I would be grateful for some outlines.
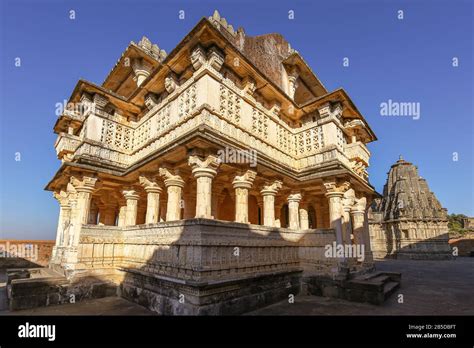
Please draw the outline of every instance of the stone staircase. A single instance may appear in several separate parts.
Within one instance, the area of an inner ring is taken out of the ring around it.
[[[345,285],[346,291],[346,299],[359,302],[366,302],[379,305],[389,298],[400,286],[401,280],[401,274],[396,272],[374,272],[366,274],[359,275],[347,281]]]
[[[374,272],[359,274],[351,274],[348,278],[342,279],[333,278],[326,276],[307,276],[302,278],[304,294],[344,299],[349,301],[358,302],[363,302],[380,305],[387,299],[400,287],[401,279],[401,274],[396,272],[384,272],[374,271]]]

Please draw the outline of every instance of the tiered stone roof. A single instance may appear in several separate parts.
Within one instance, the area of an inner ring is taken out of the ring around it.
[[[431,192],[425,179],[419,176],[417,167],[411,163],[406,161],[401,157],[395,164],[391,166],[386,183],[384,187],[382,200],[372,206],[372,211],[382,213],[383,220],[387,221],[403,219],[418,220],[447,219],[447,210],[443,208],[433,192]]]

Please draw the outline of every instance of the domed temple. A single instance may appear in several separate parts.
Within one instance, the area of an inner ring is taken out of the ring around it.
[[[123,296],[164,314],[216,314],[240,313],[280,300],[304,290],[316,294],[336,293],[343,298],[349,281],[358,275],[374,270],[368,227],[368,207],[377,195],[368,180],[369,152],[366,145],[377,138],[344,89],[328,91],[296,50],[279,33],[248,37],[242,28],[236,30],[216,11],[213,16],[201,20],[169,54],[145,38],[129,45],[102,84],[79,80],[66,107],[53,128],[58,135],[55,147],[62,165],[45,188],[53,192],[60,206],[57,236],[50,267],[67,277],[69,291],[89,285],[105,284]],[[331,246],[345,252],[331,254]],[[326,291],[325,286],[333,287],[336,291]]]

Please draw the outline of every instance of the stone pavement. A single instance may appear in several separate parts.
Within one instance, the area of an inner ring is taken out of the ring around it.
[[[154,313],[139,305],[119,297],[107,297],[103,298],[87,300],[73,304],[56,305],[12,312],[8,311],[0,312],[0,315],[56,315],[60,316],[71,315],[104,315],[121,316],[150,315],[154,315]]]
[[[376,261],[377,270],[402,272],[402,286],[381,306],[313,296],[296,296],[294,303],[290,304],[286,300],[252,312],[246,315],[474,315],[474,296],[472,296],[474,285],[474,258],[460,257],[455,260],[449,261],[432,261],[390,260]],[[6,311],[6,297],[4,285],[5,280],[4,272],[0,272],[0,315],[153,315],[154,313],[139,305],[117,297],[111,297],[89,300],[78,303],[32,309],[13,312]],[[403,295],[403,303],[398,303],[398,294]]]
[[[376,261],[377,270],[402,272],[401,287],[381,306],[351,302],[343,300],[311,296],[296,296],[294,304],[289,304],[286,300],[247,314],[254,315],[474,315],[474,296],[472,296],[474,287],[474,258],[460,257],[455,260],[448,261],[394,260]],[[403,303],[398,303],[398,294],[403,295]]]

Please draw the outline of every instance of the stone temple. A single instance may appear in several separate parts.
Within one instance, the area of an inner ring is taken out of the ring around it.
[[[68,105],[55,124],[54,130],[58,135],[55,147],[62,165],[45,188],[53,192],[60,206],[56,243],[49,268],[62,276],[57,297],[47,295],[49,303],[60,301],[66,293],[99,296],[112,292],[164,314],[236,314],[278,301],[298,292],[380,302],[397,284],[397,276],[377,278],[370,246],[368,223],[368,206],[377,195],[368,180],[369,152],[366,145],[377,138],[344,89],[328,91],[299,54],[279,33],[248,37],[242,28],[235,30],[216,11],[212,17],[202,19],[169,54],[145,38],[128,46],[101,86],[81,79],[72,92]],[[328,254],[328,246],[334,246],[345,252]],[[372,287],[360,283],[371,277],[376,278]],[[21,308],[21,290],[17,282],[17,303]],[[355,246],[362,252],[357,255],[349,253]],[[383,282],[392,279],[388,290]]]
[[[401,158],[391,167],[384,189],[382,199],[374,199],[369,213],[370,230],[372,249],[374,257],[379,258],[389,257],[415,259],[449,259],[453,256],[449,243],[447,210],[443,208],[435,196],[430,190],[425,179],[419,176],[416,166]]]

